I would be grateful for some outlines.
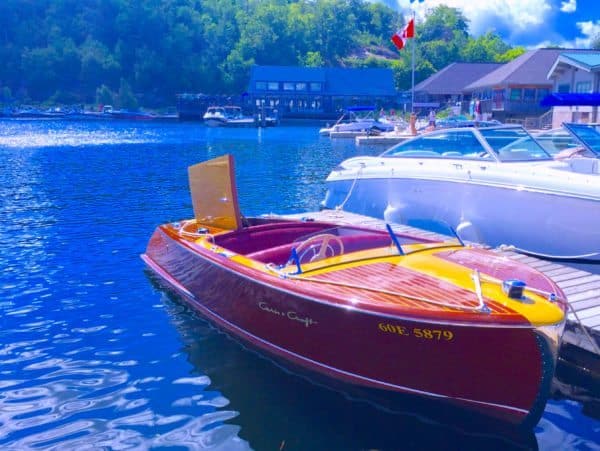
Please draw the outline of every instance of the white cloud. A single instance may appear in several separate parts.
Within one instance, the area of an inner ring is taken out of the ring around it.
[[[565,1],[562,1],[561,4],[560,10],[565,13],[572,13],[576,11],[577,9],[577,1],[575,0],[569,0]]]
[[[599,35],[600,35],[600,21],[586,21],[584,22],[577,22],[576,24],[581,33],[584,37],[577,37],[575,40],[575,46],[579,48],[589,48],[591,43],[592,39]]]
[[[488,31],[498,29],[508,30],[510,34],[518,35],[534,28],[543,27],[546,22],[547,15],[551,12],[552,8],[550,4],[551,0],[484,0],[480,1],[466,0],[427,0],[422,3],[410,3],[410,0],[397,0],[398,5],[403,11],[408,11],[414,8],[419,16],[423,17],[426,11],[441,4],[460,9],[470,22],[470,34],[480,35]],[[569,0],[569,4],[575,2],[575,0]]]
[[[600,34],[600,21],[588,21],[584,22],[577,22],[575,26],[580,30],[581,36],[575,37],[573,39],[567,40],[556,35],[553,40],[545,40],[531,47],[539,48],[537,47],[545,47],[556,46],[569,49],[574,48],[590,48],[592,39]]]

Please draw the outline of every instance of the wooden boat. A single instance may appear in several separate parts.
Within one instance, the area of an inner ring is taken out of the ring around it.
[[[539,272],[485,250],[466,246],[455,240],[434,241],[388,231],[310,221],[242,217],[239,211],[231,157],[225,156],[188,168],[195,219],[161,225],[156,229],[142,258],[151,270],[183,296],[190,305],[230,334],[278,359],[344,384],[381,393],[402,392],[452,403],[510,423],[532,425],[538,422],[548,396],[564,321],[565,302],[560,289]]]

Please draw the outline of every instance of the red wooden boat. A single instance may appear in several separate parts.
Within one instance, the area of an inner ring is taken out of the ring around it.
[[[408,393],[448,402],[515,424],[535,425],[543,412],[554,371],[559,341],[565,318],[564,296],[554,283],[532,268],[479,248],[465,246],[455,240],[437,241],[381,230],[310,221],[242,217],[238,208],[231,156],[225,156],[189,168],[195,219],[162,225],[156,229],[142,258],[148,267],[182,295],[191,306],[231,334],[276,357],[340,382],[378,391]]]

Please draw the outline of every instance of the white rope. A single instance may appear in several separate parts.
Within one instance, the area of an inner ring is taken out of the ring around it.
[[[358,180],[362,174],[362,171],[365,165],[361,163],[361,165],[357,171],[356,175],[353,181],[349,191],[342,203],[336,206],[335,209],[338,210],[342,210],[349,199],[353,191]]]
[[[525,254],[548,259],[565,260],[578,260],[591,258],[600,256],[600,252],[594,252],[586,254],[576,255],[558,255],[546,254],[519,248],[513,245],[502,244],[498,248],[503,251],[516,251]]]

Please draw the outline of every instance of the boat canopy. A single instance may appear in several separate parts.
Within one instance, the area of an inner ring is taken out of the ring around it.
[[[552,93],[541,100],[540,105],[545,107],[560,106],[600,106],[600,93]]]

